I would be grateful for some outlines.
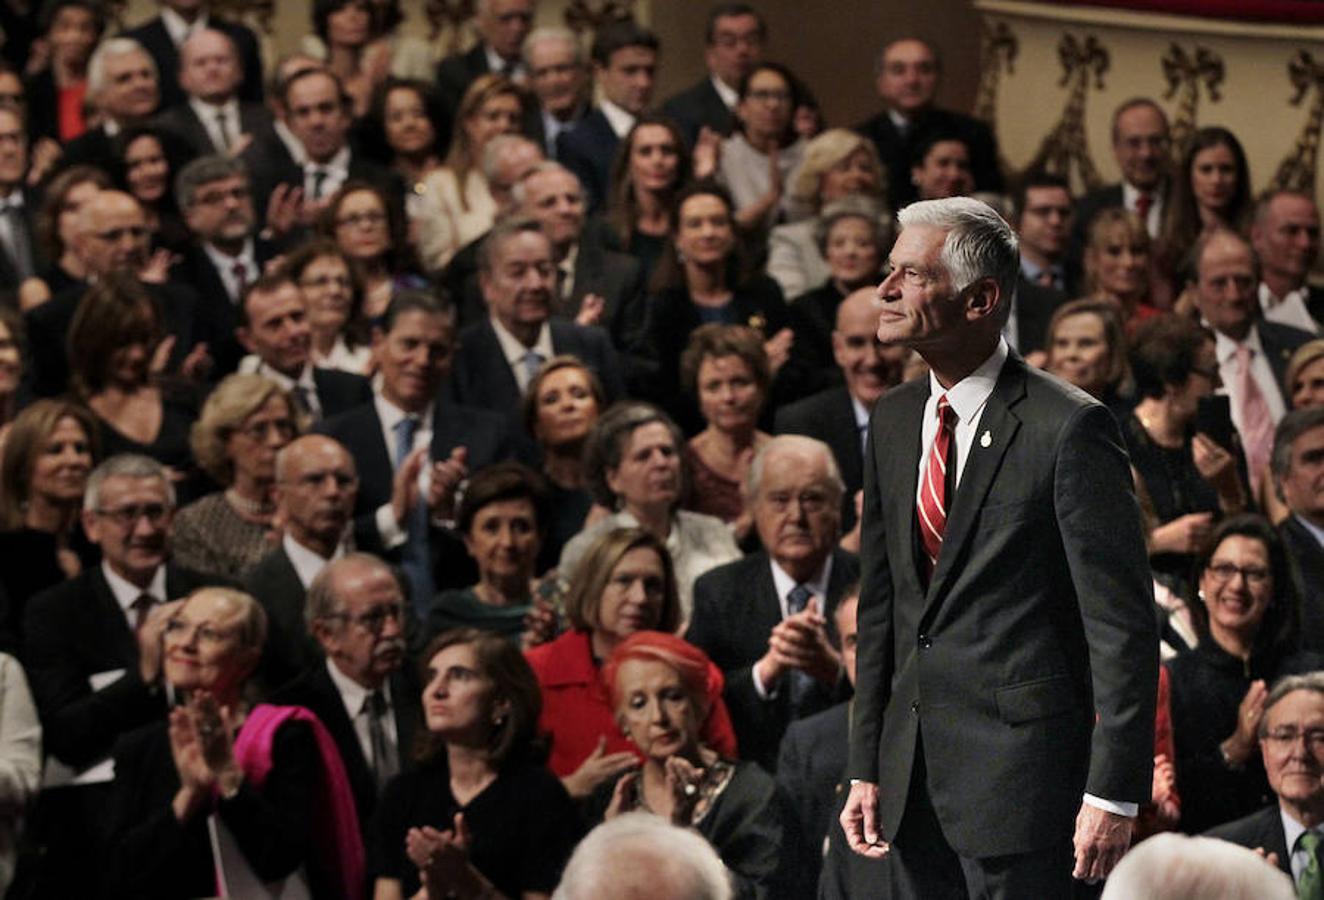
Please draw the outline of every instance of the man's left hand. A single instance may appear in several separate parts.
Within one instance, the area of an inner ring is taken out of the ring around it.
[[[1091,884],[1101,881],[1108,876],[1129,847],[1131,841],[1133,820],[1128,817],[1109,812],[1083,802],[1077,817],[1074,839],[1075,861],[1073,877]]]

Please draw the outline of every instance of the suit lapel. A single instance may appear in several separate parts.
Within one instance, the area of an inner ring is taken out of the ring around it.
[[[929,587],[929,602],[939,596],[945,582],[962,550],[988,491],[1021,422],[1009,409],[1025,395],[1025,375],[1022,362],[1014,355],[1008,358],[979,419],[976,438],[972,443],[949,513],[941,551]],[[984,446],[984,435],[989,437],[988,445]]]
[[[469,386],[481,400],[476,404],[495,410],[508,410],[518,403],[520,393],[513,369],[508,362],[489,319],[485,318],[476,331],[477,342],[472,355],[466,351],[474,383]],[[466,399],[465,404],[474,402]]]

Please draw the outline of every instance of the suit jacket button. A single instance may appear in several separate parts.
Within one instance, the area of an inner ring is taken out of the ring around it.
[[[918,700],[912,702],[910,706],[910,710],[914,715],[918,715],[919,711],[920,705]]]
[[[918,644],[921,649],[929,649],[932,645],[932,640],[927,634],[921,633],[918,637]]]

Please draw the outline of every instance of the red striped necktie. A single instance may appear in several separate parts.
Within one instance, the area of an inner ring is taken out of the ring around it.
[[[948,506],[946,497],[948,464],[952,455],[951,450],[958,416],[944,394],[938,399],[937,410],[939,426],[930,450],[924,472],[918,503],[920,535],[925,555],[923,570],[926,578],[933,573],[942,544],[945,530]]]

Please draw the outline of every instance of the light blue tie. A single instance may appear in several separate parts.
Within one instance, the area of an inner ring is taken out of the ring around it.
[[[798,710],[803,704],[813,685],[813,678],[800,669],[793,669],[790,674],[790,682],[791,702],[793,709]],[[797,584],[787,595],[788,615],[794,615],[803,611],[813,596],[812,590],[803,584]]]
[[[544,361],[543,355],[535,350],[528,350],[521,359],[521,363],[524,367],[526,375],[525,383],[527,391],[527,385],[531,383],[537,375]]]
[[[425,617],[431,604],[434,591],[428,537],[428,512],[426,498],[420,494],[407,517],[406,526],[406,539],[402,552],[402,567],[410,583],[412,605],[421,618]],[[416,416],[409,415],[395,425],[396,439],[395,465],[398,470],[412,450],[415,436],[420,423]]]

